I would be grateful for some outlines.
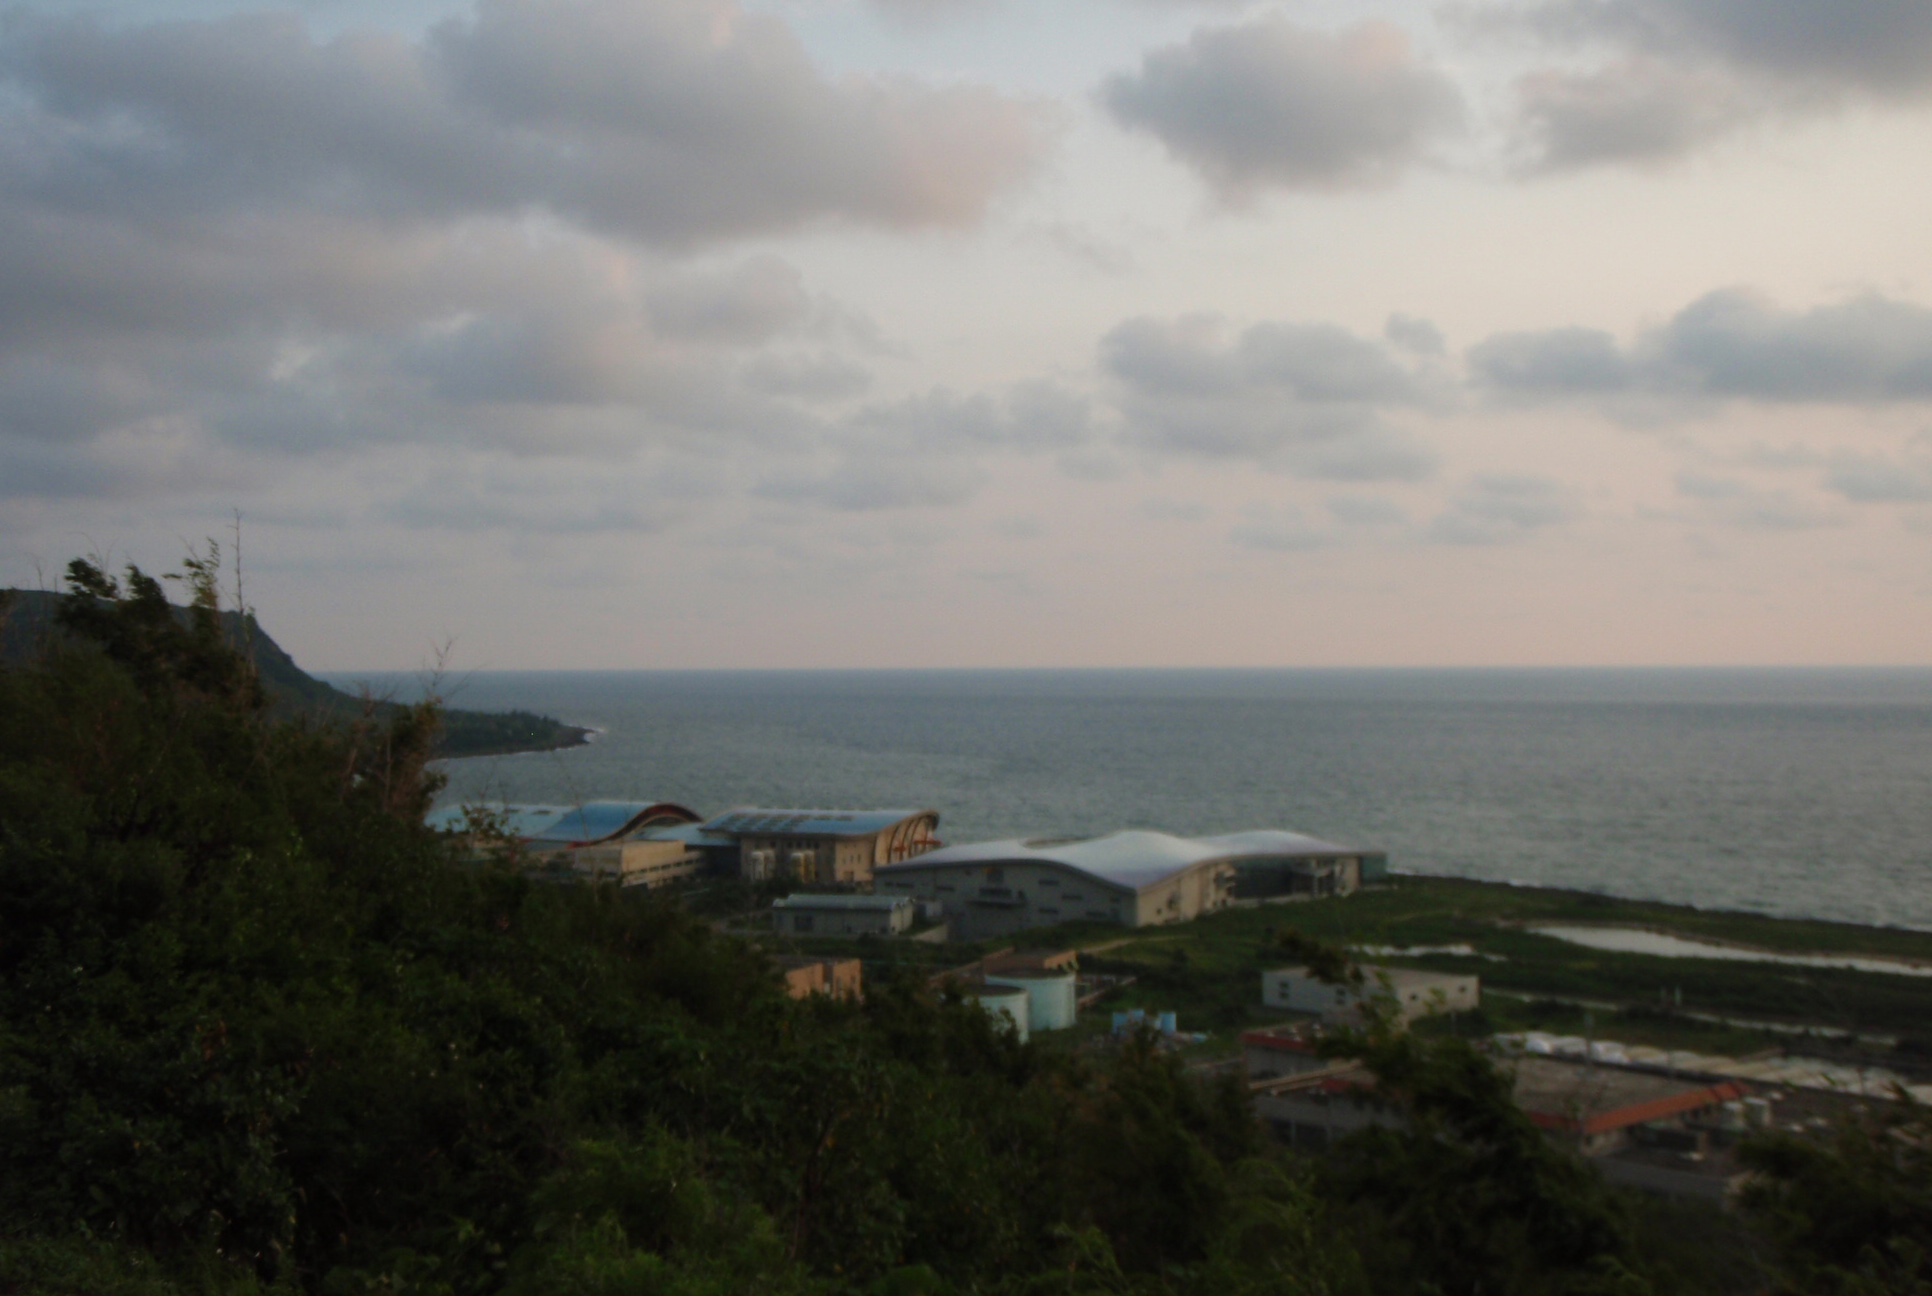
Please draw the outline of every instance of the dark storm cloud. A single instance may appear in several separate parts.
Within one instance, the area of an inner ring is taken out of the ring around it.
[[[1697,398],[1739,398],[1778,403],[1829,402],[1860,403],[1916,402],[1932,399],[1932,310],[1872,294],[1802,312],[1782,311],[1752,293],[1724,289],[1697,300],[1662,326],[1645,331],[1627,348],[1598,330],[1568,328],[1497,335],[1470,349],[1469,360],[1474,377],[1497,391],[1525,397],[1630,393]]]
[[[1101,99],[1120,124],[1154,134],[1177,159],[1196,170],[1225,201],[1244,202],[1266,187],[1336,189],[1383,181],[1414,159],[1430,135],[1460,118],[1461,97],[1444,75],[1414,55],[1402,31],[1384,23],[1364,23],[1333,34],[1305,29],[1272,14],[1233,26],[1200,28],[1186,43],[1149,52],[1138,72],[1114,76],[1102,87]]]
[[[1531,0],[1519,4],[1462,4],[1455,11],[1480,28],[1525,31],[1552,46],[1577,51],[1611,50],[1609,61],[1593,68],[1550,67],[1527,76],[1520,84],[1522,127],[1540,167],[1557,168],[1603,162],[1656,162],[1678,157],[1736,126],[1768,112],[1802,112],[1829,108],[1852,98],[1901,102],[1932,96],[1932,7],[1919,0]]]
[[[1417,479],[1432,473],[1435,456],[1381,419],[1387,408],[1429,405],[1434,398],[1429,381],[1399,360],[1392,347],[1328,324],[1263,323],[1229,339],[1218,319],[1197,315],[1176,320],[1135,319],[1119,325],[1101,341],[1102,367],[1116,385],[1129,440],[1149,450],[1200,457],[1249,459],[1299,474],[1344,480]]]

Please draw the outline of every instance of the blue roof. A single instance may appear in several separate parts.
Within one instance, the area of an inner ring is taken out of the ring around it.
[[[506,834],[527,841],[558,844],[602,841],[620,835],[638,821],[662,817],[690,822],[697,816],[682,806],[666,802],[592,801],[577,805],[483,803],[473,806],[456,805],[439,808],[425,818],[430,827],[446,830],[466,829],[472,809],[487,815],[500,817]]]
[[[730,836],[709,831],[704,825],[695,823],[654,826],[644,829],[638,835],[641,839],[655,841],[680,841],[694,846],[719,848],[736,846],[736,840]]]
[[[916,809],[851,810],[809,809],[766,809],[741,807],[726,812],[705,824],[706,831],[740,836],[765,834],[789,836],[869,836],[886,830],[906,820],[925,815],[937,816],[937,811]]]
[[[1244,860],[1360,853],[1310,837],[1270,829],[1214,837],[1184,838],[1161,832],[1132,830],[1089,839],[1016,839],[944,847],[899,864],[882,866],[875,871],[880,878],[914,870],[959,866],[1040,863],[1059,864],[1116,887],[1138,891],[1166,882],[1192,866],[1211,861],[1240,862]]]

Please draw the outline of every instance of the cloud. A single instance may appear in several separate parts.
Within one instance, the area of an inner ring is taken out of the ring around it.
[[[1855,503],[1932,502],[1932,461],[1904,462],[1860,455],[1841,455],[1833,460],[1825,480],[1827,488]]]
[[[1611,393],[1628,389],[1635,382],[1631,364],[1610,333],[1595,329],[1569,327],[1497,334],[1471,348],[1467,359],[1476,378],[1502,391],[1520,395]]]
[[[1027,175],[1052,133],[1037,106],[982,88],[819,72],[782,21],[723,0],[487,0],[417,36],[366,30],[319,37],[293,14],[253,14],[198,21],[102,21],[15,11],[0,21],[0,461],[15,468],[10,487],[64,497],[193,494],[271,475],[278,455],[334,461],[395,442],[510,451],[523,456],[628,455],[649,444],[756,444],[796,452],[832,427],[812,406],[862,395],[871,376],[850,354],[881,349],[869,324],[807,288],[797,268],[773,256],[731,257],[732,240],[841,222],[891,229],[962,226]],[[514,524],[507,506],[449,497],[441,507]],[[620,508],[597,525],[639,524]]]
[[[970,460],[940,458],[903,453],[847,455],[828,472],[801,475],[770,473],[755,487],[755,494],[770,500],[816,504],[841,512],[864,512],[913,507],[945,507],[961,504],[973,497],[986,482],[986,472]]]
[[[615,532],[648,534],[660,531],[683,514],[683,500],[640,490],[634,475],[605,473],[600,481],[587,485],[578,474],[534,473],[524,464],[512,470],[499,466],[450,474],[447,470],[375,505],[375,519],[414,530],[446,530],[461,533],[506,530],[520,534],[587,535]]]
[[[417,43],[386,32],[314,40],[296,15],[268,15],[111,27],[87,20],[14,15],[0,31],[0,70],[13,94],[14,183],[45,202],[97,214],[134,204],[178,216],[282,208],[421,218],[516,214],[537,207],[601,232],[671,246],[787,229],[828,217],[901,228],[975,221],[991,196],[1025,176],[1044,144],[1037,111],[988,90],[820,74],[784,23],[719,0],[480,0],[473,15],[443,22]]]
[[[1770,403],[1900,403],[1932,400],[1932,310],[1872,293],[1805,311],[1784,311],[1756,294],[1730,288],[1705,295],[1624,348],[1606,332],[1577,328],[1499,334],[1471,348],[1468,358],[1474,379],[1494,390],[1517,397],[1599,396],[1628,393],[1699,399],[1737,398]]]
[[[1101,342],[1102,367],[1116,386],[1129,441],[1149,450],[1213,459],[1246,459],[1303,475],[1348,480],[1414,480],[1433,472],[1435,456],[1408,434],[1384,424],[1383,410],[1427,405],[1435,398],[1430,384],[1383,342],[1362,338],[1332,324],[1262,323],[1228,339],[1222,320],[1205,315],[1172,320],[1134,319],[1117,326]]]
[[[1550,528],[1563,526],[1581,514],[1572,491],[1549,479],[1524,475],[1488,475],[1479,477],[1453,498],[1449,506],[1428,524],[1424,537],[1438,542],[1459,545],[1491,545],[1511,542]]]
[[[1438,357],[1446,355],[1446,340],[1440,329],[1431,321],[1396,312],[1387,319],[1383,335],[1392,344],[1419,356]]]
[[[1247,519],[1233,527],[1229,534],[1230,541],[1239,547],[1268,552],[1286,553],[1305,552],[1322,547],[1327,541],[1321,533],[1308,526],[1300,510],[1291,504],[1270,507],[1260,506],[1250,509]]]
[[[1676,158],[1748,121],[1759,107],[1731,78],[1698,70],[1681,69],[1638,58],[1587,72],[1544,70],[1523,78],[1518,85],[1522,128],[1539,169],[1558,170],[1605,163],[1652,163]]]
[[[1417,157],[1428,138],[1460,120],[1461,98],[1445,75],[1414,55],[1403,32],[1387,23],[1363,23],[1333,34],[1301,28],[1270,14],[1233,26],[1200,28],[1186,43],[1151,51],[1136,73],[1115,75],[1103,85],[1100,99],[1121,125],[1153,134],[1176,159],[1198,172],[1225,203],[1246,204],[1265,188],[1338,189],[1384,182]]]
[[[1840,525],[1843,520],[1841,516],[1803,501],[1785,490],[1760,488],[1738,480],[1685,471],[1677,475],[1676,484],[1679,494],[1700,504],[1704,517],[1741,529],[1763,531],[1798,531]]]
[[[1374,528],[1407,526],[1408,514],[1399,506],[1390,501],[1375,496],[1334,496],[1327,501],[1327,507],[1332,517],[1340,525],[1357,528]]]
[[[1002,392],[981,392],[966,397],[943,388],[859,411],[852,420],[852,429],[869,444],[922,449],[944,453],[1001,449],[1034,452],[1070,449],[1086,444],[1093,435],[1093,415],[1088,398],[1050,381],[1035,380],[1013,385]]]
[[[839,511],[856,512],[915,507],[936,508],[961,504],[974,497],[990,478],[982,461],[1002,455],[1050,454],[1084,449],[1094,436],[1094,415],[1088,398],[1050,381],[1036,380],[963,396],[942,387],[894,401],[870,404],[825,427],[816,439],[817,451],[764,473],[753,490],[761,498],[818,505]]]
[[[1518,87],[1523,130],[1542,168],[1558,168],[1596,163],[1669,161],[1764,114],[1826,111],[1850,99],[1905,103],[1932,96],[1932,8],[1913,0],[1530,0],[1524,3],[1467,3],[1456,11],[1478,29],[1522,31],[1557,49],[1585,54],[1608,50],[1608,61],[1590,67],[1544,67],[1524,78]]]

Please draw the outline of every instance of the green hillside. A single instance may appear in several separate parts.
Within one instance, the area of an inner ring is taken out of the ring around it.
[[[386,720],[398,708],[391,702],[364,699],[342,691],[305,673],[254,618],[230,611],[220,615],[231,643],[246,644],[278,716],[351,719],[372,707],[375,718]],[[527,711],[492,712],[446,709],[436,755],[453,758],[547,750],[578,745],[588,740],[588,730]],[[5,611],[0,613],[0,661],[19,663],[36,657],[60,631],[54,613],[63,599],[71,596],[46,591],[4,590]]]

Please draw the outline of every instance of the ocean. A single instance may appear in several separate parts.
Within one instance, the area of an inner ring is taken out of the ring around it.
[[[709,815],[734,806],[936,808],[947,842],[1034,835],[1087,835],[1136,826],[1192,835],[1273,826],[1386,850],[1394,870],[1571,888],[1709,907],[1932,930],[1932,669],[1553,669],[1547,670],[1139,670],[705,672],[481,672],[457,680],[447,701],[469,709],[528,708],[602,731],[591,745],[565,751],[449,762],[446,800],[672,800]],[[330,682],[408,697],[414,677],[335,673]]]

